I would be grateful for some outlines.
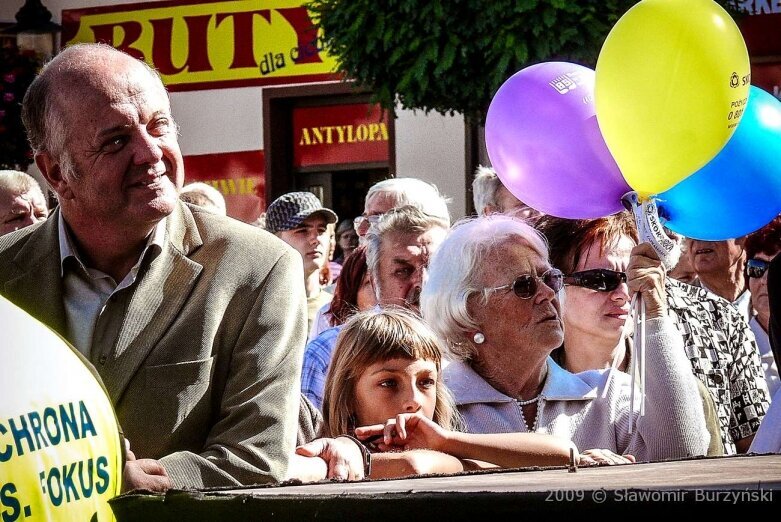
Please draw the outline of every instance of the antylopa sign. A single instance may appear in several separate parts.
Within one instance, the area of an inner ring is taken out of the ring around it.
[[[297,168],[343,164],[389,162],[389,142],[388,113],[377,104],[358,103],[326,106],[295,108],[292,115],[293,139],[293,166]]]
[[[206,2],[194,0],[171,0],[160,2],[150,2],[62,11],[63,39],[66,45],[83,42],[103,42],[145,61],[158,70],[169,90],[174,91],[311,82],[336,79],[336,61],[323,48],[323,41],[304,4],[305,0],[245,0]]]

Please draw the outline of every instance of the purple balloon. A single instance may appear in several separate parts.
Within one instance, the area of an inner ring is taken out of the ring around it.
[[[605,143],[598,126],[593,95],[595,72],[585,67],[565,62],[547,62],[528,67],[515,74],[500,87],[489,107],[485,128],[485,140],[490,159],[505,187],[519,199],[539,211],[560,217],[580,219],[603,217],[622,210],[621,196],[632,190],[626,182]]]

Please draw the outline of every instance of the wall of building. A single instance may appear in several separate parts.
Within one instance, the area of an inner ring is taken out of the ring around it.
[[[181,128],[180,145],[185,156],[231,152],[258,151],[263,148],[262,87],[244,87],[171,93],[172,112]],[[435,184],[452,199],[450,207],[454,218],[465,214],[464,172],[465,166],[463,118],[428,115],[401,110],[396,127],[396,163],[398,176],[415,176]],[[62,10],[98,7],[135,3],[127,0],[44,0],[43,2],[53,15],[53,21],[60,22]],[[0,3],[0,21],[11,22],[25,0],[6,0]]]

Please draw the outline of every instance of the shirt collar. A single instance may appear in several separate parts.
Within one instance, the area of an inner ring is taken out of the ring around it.
[[[73,258],[85,272],[89,271],[80,257],[78,251],[75,246],[69,229],[60,210],[58,213],[58,231],[60,251],[61,271],[61,278],[65,273],[65,263],[68,258]],[[139,258],[139,260],[143,259],[150,247],[154,245],[162,250],[165,240],[167,217],[159,221],[148,237],[146,245]]]
[[[471,368],[466,362],[454,361],[447,365],[444,376],[445,382],[454,397],[457,404],[514,402],[513,398],[505,395],[494,388]],[[547,360],[548,372],[541,396],[547,400],[582,400],[597,398],[597,389],[576,375],[564,370],[549,357]]]

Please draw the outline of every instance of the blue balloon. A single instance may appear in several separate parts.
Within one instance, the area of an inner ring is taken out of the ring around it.
[[[758,87],[752,86],[742,119],[732,137],[718,155],[702,168],[656,197],[660,215],[668,221],[664,224],[675,232],[690,238],[715,241],[740,237],[756,230],[767,224],[781,212],[781,101]]]

